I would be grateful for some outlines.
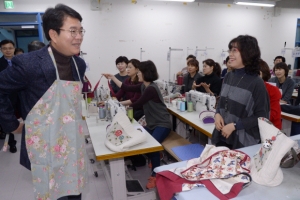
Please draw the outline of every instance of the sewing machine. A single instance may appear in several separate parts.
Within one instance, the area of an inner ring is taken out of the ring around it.
[[[167,82],[162,80],[157,80],[153,82],[158,86],[158,87],[163,97],[167,96],[168,94],[168,90],[167,86],[168,86]]]
[[[185,94],[186,100],[188,102],[192,102],[193,104],[193,109],[198,112],[207,111],[213,111],[217,110],[215,108],[216,100],[215,96],[211,96],[210,94],[204,93],[198,91],[192,90],[191,90]]]
[[[112,120],[113,118],[116,114],[117,113],[121,111],[125,113],[126,113],[126,109],[125,108],[118,100],[109,99],[105,102],[106,116],[107,120],[113,121]]]

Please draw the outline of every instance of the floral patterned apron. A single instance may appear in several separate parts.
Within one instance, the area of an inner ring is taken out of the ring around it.
[[[86,123],[82,118],[81,91],[82,86],[81,81],[66,81],[60,80],[55,59],[49,46],[49,53],[55,66],[57,79],[35,105],[29,113],[26,119],[25,126],[25,136],[26,146],[31,164],[31,169],[32,173],[35,199],[42,200],[55,200],[61,197],[71,195],[77,195],[81,193],[87,181],[87,160],[84,137],[88,131]],[[77,64],[73,58],[78,75],[80,80]]]

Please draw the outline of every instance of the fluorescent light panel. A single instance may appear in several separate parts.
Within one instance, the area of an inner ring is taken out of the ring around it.
[[[155,0],[158,1],[167,1],[180,2],[193,2],[196,0]]]
[[[258,2],[260,1],[254,2],[238,1],[234,2],[235,4],[240,5],[245,5],[254,6],[269,7],[273,7],[275,6],[275,2],[270,2],[262,1]]]

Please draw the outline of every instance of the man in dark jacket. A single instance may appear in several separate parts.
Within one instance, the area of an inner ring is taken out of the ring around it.
[[[13,58],[15,49],[15,45],[13,41],[9,40],[2,40],[0,44],[1,51],[3,54],[3,55],[0,59],[0,73],[7,68],[7,67],[12,65],[11,59]],[[10,133],[9,132],[9,137],[8,144],[10,147],[10,152],[12,153],[16,153],[17,151],[16,145],[16,141],[14,138],[14,134]],[[13,104],[14,109],[16,109],[18,97],[16,93],[9,95],[12,106]],[[4,137],[5,133],[4,132],[0,133],[2,134],[0,138],[2,139],[6,138]],[[1,120],[0,122],[0,127],[1,125]]]

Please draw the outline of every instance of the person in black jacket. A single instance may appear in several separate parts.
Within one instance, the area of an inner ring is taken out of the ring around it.
[[[7,68],[7,67],[12,65],[11,59],[13,58],[15,49],[15,45],[13,41],[5,39],[6,40],[2,40],[0,44],[1,51],[3,54],[3,55],[0,59],[0,73]],[[10,133],[9,132],[9,137],[8,144],[10,147],[10,151],[11,153],[15,153],[17,152],[16,143],[17,143],[15,139],[14,138],[14,134]],[[16,93],[9,95],[11,103],[13,106],[15,110],[16,110],[18,95],[17,97],[17,93]],[[4,139],[3,134],[5,134],[6,133],[2,132],[2,137],[0,137]],[[0,125],[2,125],[1,122],[0,120]]]
[[[203,73],[205,76],[199,78],[195,81],[193,85],[196,89],[196,90],[204,93],[208,93],[212,95],[218,96],[221,90],[222,81],[221,80],[219,74],[220,76],[220,69],[221,69],[220,65],[213,60],[211,59],[207,59],[203,61]]]

